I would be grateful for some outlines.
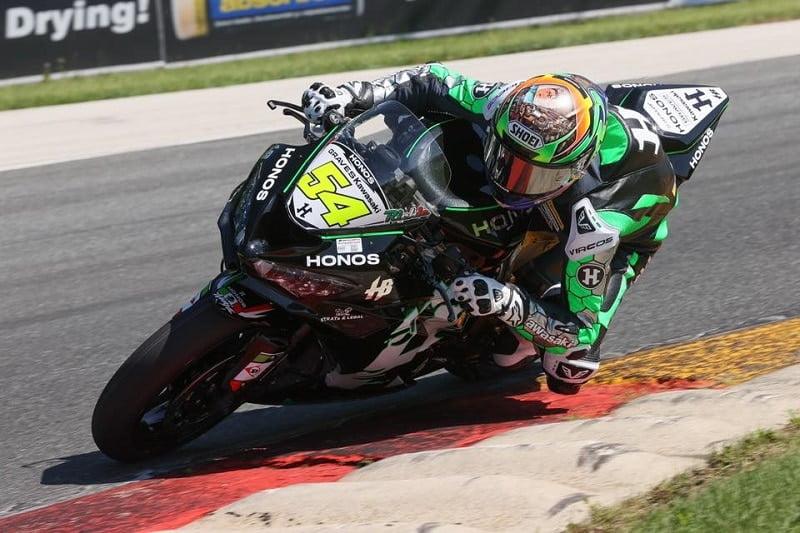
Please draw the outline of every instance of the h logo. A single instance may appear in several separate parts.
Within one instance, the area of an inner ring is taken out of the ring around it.
[[[696,102],[692,105],[698,111],[707,106],[713,107],[713,102],[709,99],[705,98],[705,93],[699,89],[693,93],[685,93],[685,97],[689,100],[693,100]]]
[[[382,283],[380,276],[374,280],[369,288],[365,292],[365,300],[369,300],[376,301],[389,294],[393,289],[393,279],[389,278],[382,281]]]
[[[591,289],[595,288],[602,282],[605,273],[603,268],[595,264],[587,264],[580,267],[577,272],[577,277],[580,284],[586,288]]]
[[[309,213],[313,210],[312,209],[308,203],[305,203],[304,205],[296,210],[296,212],[299,216],[304,217]]]

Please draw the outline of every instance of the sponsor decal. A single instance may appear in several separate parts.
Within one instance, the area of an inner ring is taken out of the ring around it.
[[[336,239],[336,245],[337,253],[343,254],[358,253],[363,253],[363,244],[361,238],[345,238],[343,239]]]
[[[496,83],[487,83],[483,82],[475,85],[472,91],[472,94],[475,99],[479,99],[484,98],[490,94],[498,84]]]
[[[54,9],[46,2],[40,2],[43,9],[38,11],[28,7],[21,6],[8,8],[5,12],[5,39],[18,39],[32,36],[47,36],[51,41],[56,42],[66,39],[71,32],[78,32],[107,29],[116,35],[131,33],[137,26],[150,23],[150,1],[127,1],[92,3],[87,5],[87,0],[75,0],[70,8]]]
[[[295,215],[302,219],[303,219],[311,213],[313,212],[313,210],[309,203],[306,202],[300,206],[295,209]]]
[[[587,264],[580,267],[577,272],[577,277],[579,284],[588,289],[593,289],[602,283],[605,276],[605,272],[603,268],[595,264]]]
[[[611,243],[614,241],[614,236],[608,237],[589,244],[572,248],[568,250],[571,255],[577,255],[587,251],[596,250],[600,249],[603,245]]]
[[[213,29],[231,26],[240,26],[302,16],[319,15],[352,11],[355,6],[352,0],[172,0],[172,21],[175,34],[178,39],[184,40],[207,36]]]
[[[236,315],[245,318],[259,318],[275,308],[270,304],[265,304],[248,307],[245,301],[243,292],[239,291],[232,287],[225,287],[217,290],[214,294],[215,302],[224,310],[230,314]]]
[[[698,89],[694,92],[688,93],[684,93],[685,98],[692,103],[692,107],[698,111],[702,110],[706,106],[713,108],[714,104],[713,104],[712,100],[705,96],[704,92]]]
[[[473,234],[478,237],[484,234],[497,236],[499,232],[511,229],[521,216],[529,214],[533,209],[527,209],[523,210],[512,210],[500,213],[488,219],[483,220],[479,223],[472,223]]]
[[[332,255],[310,256],[306,256],[306,267],[330,267],[376,265],[380,264],[380,257],[378,253],[364,254],[357,254]]]
[[[576,214],[576,218],[577,230],[579,234],[583,234],[595,231],[596,229],[589,219],[589,217],[584,206],[577,210]]]
[[[703,156],[714,134],[713,129],[707,129],[699,143],[699,144],[693,155],[693,156],[689,163],[690,167],[694,170],[699,163]]]
[[[509,123],[508,132],[511,137],[523,144],[524,144],[533,149],[538,149],[543,145],[543,141],[542,137],[518,121],[513,121]]]
[[[721,89],[714,87],[690,87],[686,88],[667,89],[648,91],[644,103],[644,109],[659,128],[665,132],[684,134],[688,133],[712,112],[727,96]]]
[[[578,260],[589,255],[598,253],[614,247],[618,241],[618,231],[614,228],[603,223],[588,198],[584,198],[572,206],[572,218],[569,236],[564,248],[570,260]]]
[[[267,356],[271,359],[265,362],[249,362],[233,379],[234,382],[245,382],[254,380],[262,374],[274,364],[275,354],[264,354],[257,355],[257,359]]]
[[[365,300],[377,301],[392,292],[393,288],[393,279],[389,278],[382,280],[380,276],[374,280],[369,288],[365,292]]]
[[[291,158],[292,153],[296,150],[288,146],[280,156],[262,184],[255,200],[261,201],[265,200],[269,195],[269,191],[275,186],[276,181]]]
[[[215,293],[214,296],[215,302],[219,305],[226,311],[231,314],[237,314],[244,311],[246,307],[243,297],[239,292],[232,288],[222,288]]]
[[[388,209],[384,211],[385,217],[385,222],[392,222],[415,218],[429,217],[431,213],[428,209],[422,206],[411,206],[404,209]]]
[[[612,84],[611,87],[614,88],[634,88],[643,87],[654,86],[657,84],[653,83],[623,83],[621,84]]]
[[[334,315],[330,316],[324,316],[320,318],[320,322],[329,322],[344,321],[361,319],[365,318],[363,314],[353,313],[353,309],[350,307],[345,308],[338,308],[334,310]]]
[[[352,225],[357,219],[359,226],[366,226],[385,222],[385,200],[374,176],[357,155],[344,146],[333,143],[314,160],[306,173],[299,178],[289,203],[290,212],[301,226],[308,228],[326,229],[333,227],[344,227]]]
[[[583,378],[588,376],[591,374],[591,370],[585,369],[573,368],[563,363],[559,363],[556,373],[561,375],[566,378],[575,380]]]
[[[540,341],[547,343],[547,344],[569,348],[573,347],[577,345],[577,341],[556,335],[550,332],[538,323],[533,317],[529,317],[524,324],[525,329]]]

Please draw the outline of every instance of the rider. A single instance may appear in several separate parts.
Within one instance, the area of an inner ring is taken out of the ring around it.
[[[312,123],[319,124],[325,112],[333,109],[352,117],[386,100],[397,100],[421,116],[462,118],[472,122],[481,132],[483,173],[498,204],[530,217],[529,231],[546,231],[558,235],[559,244],[536,260],[536,268],[516,276],[514,285],[476,274],[455,279],[448,295],[476,316],[495,315],[510,327],[517,341],[510,353],[493,355],[499,367],[515,368],[540,355],[549,390],[562,394],[574,394],[599,371],[599,345],[623,296],[667,236],[666,216],[676,203],[676,177],[650,121],[640,113],[609,104],[602,89],[582,76],[571,74],[548,74],[510,83],[488,83],[466,77],[439,63],[429,63],[372,81],[354,81],[335,87],[316,82],[302,94],[303,111]]]

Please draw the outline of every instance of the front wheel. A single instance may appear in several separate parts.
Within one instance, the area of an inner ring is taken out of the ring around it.
[[[92,417],[92,435],[99,449],[110,458],[126,462],[141,460],[158,455],[175,448],[203,434],[240,406],[243,401],[232,392],[226,381],[229,371],[238,363],[240,354],[253,332],[246,322],[224,316],[215,309],[211,297],[205,296],[186,311],[179,314],[148,338],[123,364],[113,376],[99,397]]]

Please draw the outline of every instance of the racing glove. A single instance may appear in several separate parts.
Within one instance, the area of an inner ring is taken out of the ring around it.
[[[455,303],[463,306],[474,316],[496,315],[505,322],[513,325],[520,322],[525,303],[528,298],[524,291],[512,284],[505,284],[488,277],[480,275],[469,276],[456,278],[448,290],[448,298]]]
[[[364,82],[351,82],[334,88],[321,82],[316,82],[303,92],[301,100],[304,113],[312,124],[319,124],[326,112],[335,110],[348,117],[353,117],[373,106],[373,92],[371,84]]]
[[[448,299],[465,307],[474,316],[496,315],[500,320],[515,328],[523,328],[542,346],[560,346],[565,348],[560,354],[543,348],[541,359],[549,390],[561,394],[576,394],[582,385],[597,373],[599,366],[599,356],[587,346],[579,346],[570,325],[555,318],[545,310],[542,303],[530,298],[525,291],[510,283],[501,283],[491,278],[479,275],[472,275],[455,279],[448,291]]]
[[[347,107],[353,100],[353,94],[340,87],[334,88],[320,82],[316,82],[303,92],[301,102],[304,113],[311,123],[318,124],[326,112],[334,110],[338,110],[344,115]]]

